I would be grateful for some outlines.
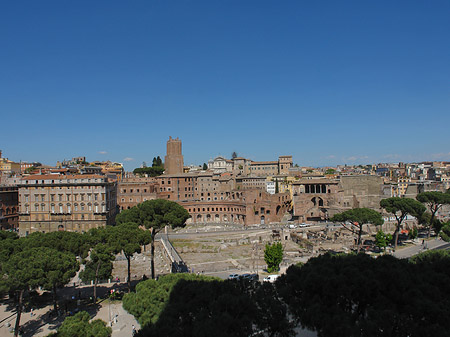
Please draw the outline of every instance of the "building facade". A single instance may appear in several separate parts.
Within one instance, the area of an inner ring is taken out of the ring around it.
[[[35,175],[23,178],[18,186],[19,192],[19,235],[25,236],[34,232],[49,232],[61,230],[84,232],[92,228],[103,227],[114,223],[117,207],[117,184],[108,180],[105,176],[97,175]]]
[[[0,186],[0,230],[17,230],[18,226],[18,216],[19,212],[18,198],[18,188],[15,186]]]

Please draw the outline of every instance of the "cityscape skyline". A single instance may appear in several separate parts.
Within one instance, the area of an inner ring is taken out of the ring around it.
[[[355,1],[310,3],[288,2],[281,4],[267,1],[249,2],[139,2],[127,4],[114,1],[106,2],[66,4],[55,1],[37,3],[29,2],[0,4],[0,41],[5,50],[1,54],[0,106],[2,127],[0,146],[4,156],[14,161],[39,161],[48,165],[77,156],[86,156],[88,161],[109,160],[123,163],[128,171],[165,154],[165,143],[169,136],[182,138],[184,163],[199,165],[219,155],[230,158],[232,152],[255,161],[271,160],[281,155],[293,155],[293,162],[301,166],[327,166],[395,162],[450,161],[448,127],[450,120],[450,64],[448,1],[437,1],[432,3],[410,2],[365,4]]]

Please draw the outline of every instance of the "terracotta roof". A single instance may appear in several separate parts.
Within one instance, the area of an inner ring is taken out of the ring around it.
[[[20,180],[49,180],[49,179],[53,180],[74,179],[87,179],[102,178],[106,178],[105,176],[101,175],[88,175],[90,174],[84,175],[71,175],[51,174],[44,174],[40,175],[32,175],[24,177]]]

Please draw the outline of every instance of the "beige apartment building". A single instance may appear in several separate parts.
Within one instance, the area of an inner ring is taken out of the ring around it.
[[[61,230],[84,232],[92,228],[102,227],[113,224],[117,210],[117,186],[115,182],[109,181],[107,177],[100,175],[51,175],[34,175],[23,178],[18,186],[19,190],[19,235],[25,236],[34,232],[49,232]]]

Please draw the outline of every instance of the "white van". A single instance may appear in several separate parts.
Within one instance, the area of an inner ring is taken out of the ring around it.
[[[280,275],[273,274],[275,275],[269,275],[262,280],[265,282],[267,282],[274,283],[276,280]]]

